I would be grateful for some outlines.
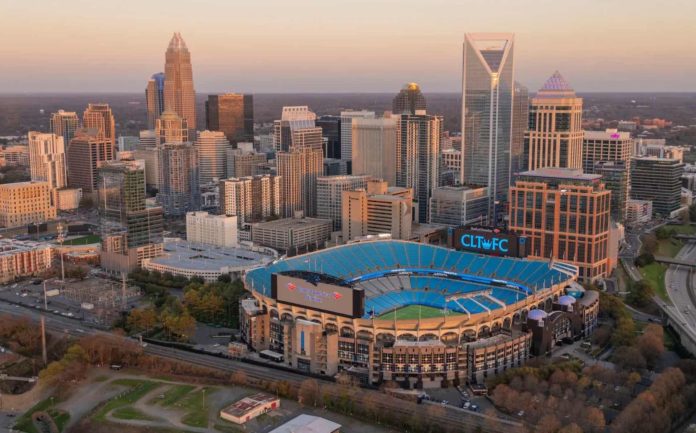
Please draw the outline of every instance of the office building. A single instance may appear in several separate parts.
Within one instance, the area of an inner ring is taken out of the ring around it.
[[[147,125],[148,129],[155,129],[155,121],[160,117],[164,110],[164,85],[165,75],[163,72],[159,72],[152,75],[147,84],[145,91],[147,116]]]
[[[77,112],[68,112],[61,109],[56,112],[51,114],[50,125],[50,131],[55,135],[63,137],[63,141],[67,146],[70,142],[79,128],[79,118]]]
[[[316,126],[321,128],[324,141],[324,153],[326,158],[337,159],[341,159],[341,147],[342,143],[341,138],[342,125],[340,116],[323,115],[317,118],[315,122]]]
[[[267,163],[267,154],[256,152],[253,147],[253,143],[237,143],[237,149],[226,149],[226,173],[225,177],[235,177],[237,178],[262,174],[260,166]]]
[[[174,33],[165,54],[164,107],[165,111],[169,110],[174,112],[184,120],[189,130],[188,135],[194,137],[197,125],[195,94],[192,72],[191,55],[180,33]]]
[[[485,187],[455,186],[442,186],[434,189],[430,200],[429,213],[429,222],[432,224],[440,224],[454,227],[472,224],[487,226],[488,195]]]
[[[227,93],[228,94],[209,95],[205,104],[206,112],[206,129],[213,131],[219,131],[223,132],[228,141],[234,146],[239,142],[253,142],[254,138],[254,127],[253,96],[245,94]]]
[[[166,109],[159,118],[155,120],[155,134],[157,138],[157,144],[178,143],[188,142],[191,137],[189,134],[190,130],[186,120],[173,111]]]
[[[91,135],[88,131],[77,130],[76,135],[68,145],[66,157],[68,178],[68,185],[73,188],[78,188],[82,189],[83,194],[91,194],[97,191],[97,170],[102,162],[115,159],[116,154],[114,145],[108,137]]]
[[[9,228],[24,226],[31,224],[40,224],[56,218],[56,207],[51,204],[51,186],[46,182],[41,181],[39,182],[30,181],[26,182],[21,182],[0,184],[0,227]]]
[[[298,211],[302,211],[307,216],[312,217],[316,215],[316,195],[317,191],[316,180],[323,172],[323,158],[321,149],[304,147],[278,152],[276,155],[277,173],[280,177],[282,204],[282,217],[291,217]]]
[[[613,220],[617,222],[623,223],[626,215],[626,207],[629,195],[630,175],[629,167],[625,161],[600,161],[596,163],[592,172],[601,175],[606,188],[611,192],[611,209],[610,214]]]
[[[593,281],[607,276],[609,272],[609,252],[610,210],[611,192],[605,188],[600,175],[594,174],[583,174],[581,169],[559,168],[544,168],[520,173],[510,190],[509,229],[516,233],[527,237],[527,250],[531,257],[556,260],[571,263],[579,268],[579,278],[584,281]]]
[[[441,175],[441,180],[443,174],[448,173],[452,173],[457,183],[460,179],[461,164],[461,151],[453,148],[449,148],[441,151],[441,168],[443,172]]]
[[[82,189],[78,188],[64,188],[58,189],[55,193],[57,210],[63,211],[74,210],[78,208],[81,202],[83,194],[82,193]]]
[[[30,241],[22,241],[10,239],[0,239],[0,284],[7,284],[23,277],[40,275],[51,268],[53,263],[53,245],[46,243],[41,243]]]
[[[135,151],[140,144],[140,140],[139,137],[133,136],[119,136],[117,139],[117,152],[130,152]]]
[[[348,175],[348,166],[350,162],[345,160],[338,159],[324,158],[323,167],[324,165],[323,176],[331,176]]]
[[[341,131],[340,135],[341,145],[341,159],[348,161],[352,161],[352,148],[353,144],[352,135],[352,126],[355,119],[375,119],[375,112],[364,110],[360,111],[342,111],[340,114],[340,125]]]
[[[514,174],[525,170],[526,161],[524,161],[524,150],[525,134],[527,130],[529,121],[529,93],[527,87],[516,81],[514,84],[513,103],[512,132],[510,158],[510,166],[511,179]]]
[[[206,131],[198,132],[198,137],[194,145],[197,149],[200,169],[200,183],[204,184],[227,177],[227,152],[230,147],[230,143],[223,132],[219,131]]]
[[[197,211],[199,212],[188,212],[186,215],[186,237],[188,242],[223,247],[236,247],[238,244],[237,229],[237,216],[213,215],[206,212]]]
[[[31,130],[28,134],[28,145],[30,165],[31,181],[43,181],[48,183],[52,193],[52,198],[51,202],[53,206],[57,206],[55,194],[55,190],[67,187],[67,176],[66,159],[64,141],[63,137],[52,133],[42,133]]]
[[[626,167],[630,167],[630,161],[632,153],[633,140],[628,132],[620,132],[615,129],[607,129],[604,131],[584,131],[582,156],[583,154],[583,171],[586,173],[594,173],[595,163],[602,161],[622,161]]]
[[[374,179],[367,182],[367,188],[353,191],[344,191],[342,199],[342,233],[343,241],[347,242],[364,236],[386,234],[390,235],[392,239],[409,239],[411,235],[412,223],[413,193],[411,188],[389,187],[386,181],[379,179]]]
[[[327,219],[323,219],[306,217],[301,212],[297,212],[293,217],[280,219],[272,221],[256,223],[252,224],[251,231],[252,241],[256,244],[262,245],[290,255],[298,250],[307,249],[316,249],[321,248],[326,241],[330,238],[331,230],[331,221]]]
[[[366,175],[343,175],[339,176],[322,176],[317,178],[317,218],[330,219],[332,222],[332,231],[336,231],[341,230],[342,212],[342,195],[343,191],[352,191],[358,189],[366,189],[370,176]]]
[[[274,148],[279,152],[281,151],[286,152],[293,148],[306,147],[316,149],[323,149],[323,144],[322,129],[315,126],[316,115],[306,106],[285,106],[282,111],[281,120],[274,120]]]
[[[652,220],[653,213],[652,202],[648,200],[644,200],[628,199],[627,202],[625,223],[629,226],[648,223]]]
[[[525,135],[525,169],[532,171],[544,167],[582,168],[583,131],[582,126],[582,98],[577,97],[574,90],[557,70],[531,100],[529,108],[529,120],[528,129]]]
[[[181,143],[177,144],[165,144],[158,148],[158,173],[159,190],[156,201],[163,207],[165,215],[183,216],[186,212],[200,210],[200,191],[199,162],[197,149],[189,143]]]
[[[654,157],[638,157],[632,159],[630,181],[631,185],[630,194],[631,199],[651,201],[654,215],[666,218],[671,216],[672,212],[680,208],[681,184],[680,179],[684,170],[684,164],[674,159],[666,159]]]
[[[29,158],[28,147],[23,145],[6,145],[0,147],[0,167],[13,166],[21,166],[25,167],[29,166]]]
[[[489,199],[489,214],[496,216],[500,215],[502,206],[497,205],[496,201],[505,200],[510,182],[510,151],[511,147],[514,80],[513,70],[514,62],[514,34],[491,33],[473,34],[465,34],[463,50],[462,133],[462,157],[461,184],[488,185]],[[490,223],[496,223],[498,218],[492,218]]]
[[[238,178],[230,178],[219,181],[219,202],[220,212],[224,215],[237,217],[238,227],[244,227],[248,224],[261,221],[281,214],[281,185],[279,176],[269,175],[258,175]]]
[[[407,83],[395,97],[392,102],[392,111],[395,115],[408,114],[414,115],[421,111],[426,111],[426,100],[423,95],[419,86],[417,83]]]
[[[429,213],[428,208],[432,190],[439,186],[440,154],[440,141],[442,134],[443,117],[423,114],[404,114],[399,116],[397,132],[396,149],[396,186],[413,189],[414,200],[417,204],[416,221],[422,223],[426,223]]]
[[[115,120],[109,105],[105,103],[94,104],[90,103],[84,112],[83,115],[82,127],[87,130],[91,130],[96,131],[97,136],[107,139],[114,147],[116,143]]]
[[[358,118],[353,120],[352,127],[352,174],[359,175],[367,175],[385,180],[391,185],[396,185],[396,146],[398,123],[399,116],[388,117],[373,119]]]

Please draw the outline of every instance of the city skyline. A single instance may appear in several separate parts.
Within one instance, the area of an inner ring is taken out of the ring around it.
[[[696,4],[678,0],[668,2],[682,11],[676,15],[668,5],[640,1],[629,10],[617,2],[596,2],[592,8],[579,1],[555,3],[501,1],[493,12],[485,2],[474,0],[459,4],[443,0],[428,3],[381,1],[373,3],[355,2],[339,16],[324,15],[319,2],[304,0],[291,5],[272,0],[255,4],[233,5],[211,0],[194,11],[182,4],[167,4],[168,16],[160,18],[161,0],[140,4],[130,1],[105,6],[98,13],[79,1],[53,8],[51,16],[37,13],[37,5],[10,1],[3,12],[8,22],[0,31],[0,36],[14,43],[0,48],[7,67],[0,71],[0,92],[141,92],[143,80],[160,70],[164,45],[174,32],[181,32],[191,51],[197,90],[202,93],[226,91],[273,93],[318,92],[386,92],[415,80],[426,92],[456,92],[460,87],[460,58],[464,32],[491,31],[515,32],[518,69],[516,79],[532,89],[539,88],[550,72],[557,69],[581,92],[600,91],[695,91],[692,77],[696,72],[696,55],[689,49],[688,18],[696,13]],[[232,16],[243,17],[232,26],[220,25]],[[72,47],[76,55],[66,55],[61,47]],[[46,62],[51,64],[51,74],[44,74]],[[25,25],[30,16],[32,26]]]

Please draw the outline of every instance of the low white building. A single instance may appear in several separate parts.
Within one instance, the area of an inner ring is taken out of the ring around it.
[[[77,209],[79,207],[82,196],[82,188],[65,188],[63,189],[59,189],[55,191],[56,195],[56,201],[58,210],[64,211]]]
[[[237,220],[237,216],[215,215],[204,212],[199,211],[195,212],[188,212],[186,215],[186,226],[187,240],[192,243],[211,245],[221,247],[235,247],[238,245]]]
[[[324,418],[305,414],[302,414],[271,431],[268,433],[338,433],[342,426],[339,424]]]

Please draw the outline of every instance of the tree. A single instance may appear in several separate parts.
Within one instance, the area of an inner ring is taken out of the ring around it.
[[[650,233],[643,235],[642,240],[642,250],[651,254],[653,254],[657,251],[658,245],[657,238],[655,234]]]
[[[130,329],[137,331],[143,331],[147,334],[157,323],[157,312],[152,308],[145,308],[143,309],[134,309],[128,314],[127,324]]]
[[[308,405],[315,406],[320,399],[320,389],[317,380],[313,379],[304,379],[301,384],[298,393],[298,401],[302,404]]]
[[[696,222],[696,204],[694,204],[689,207],[688,217],[689,215],[689,221],[694,222]]]
[[[558,433],[584,433],[583,429],[577,424],[576,423],[572,423],[562,427],[559,431],[558,429]]]
[[[616,349],[613,355],[613,361],[622,368],[634,370],[646,368],[647,364],[646,360],[637,347],[629,346],[621,346]]]
[[[629,291],[626,300],[629,304],[639,307],[645,307],[651,302],[653,297],[655,293],[651,285],[644,279],[637,282],[630,284]]]
[[[645,329],[643,335],[637,338],[636,343],[637,348],[645,359],[649,367],[654,368],[657,362],[661,357],[665,350],[664,345],[664,332],[661,326],[654,324],[648,324]]]
[[[636,258],[634,262],[636,266],[643,267],[644,267],[653,263],[654,263],[655,259],[653,254],[649,252],[646,252],[641,254]]]
[[[535,433],[554,433],[561,427],[561,423],[555,415],[551,414],[546,414],[540,418],[536,426]]]

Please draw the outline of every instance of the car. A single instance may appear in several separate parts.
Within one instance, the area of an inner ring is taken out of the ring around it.
[[[479,410],[479,407],[477,405],[473,404],[471,406],[470,404],[469,410],[476,412],[480,411]]]
[[[523,410],[522,410],[518,412],[517,415],[519,417],[523,417],[525,415],[525,411]]]
[[[465,401],[462,406],[462,408],[467,409],[471,406],[471,403],[469,401]]]
[[[446,400],[442,400],[441,403],[442,405],[446,405],[450,403]]]

